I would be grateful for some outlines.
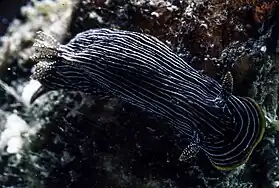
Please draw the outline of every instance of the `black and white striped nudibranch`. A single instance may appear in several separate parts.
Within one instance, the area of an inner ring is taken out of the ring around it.
[[[80,91],[87,93],[106,93],[119,98],[126,102],[143,109],[163,118],[181,134],[184,139],[188,140],[190,144],[184,149],[179,159],[183,162],[201,150],[206,154],[213,165],[217,168],[223,170],[229,170],[246,162],[253,150],[263,137],[265,125],[264,116],[258,105],[250,98],[237,97],[231,94],[232,86],[232,74],[227,73],[222,84],[194,69],[156,38],[148,35],[135,32],[106,29],[95,29],[80,33],[66,45],[59,44],[56,40],[40,31],[34,45],[36,50],[33,59],[39,62],[35,67],[35,71],[31,77],[41,82],[44,88],[53,89],[64,89]]]

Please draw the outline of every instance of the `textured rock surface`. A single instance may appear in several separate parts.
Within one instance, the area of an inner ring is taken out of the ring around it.
[[[278,67],[277,48],[279,20],[278,5],[273,0],[257,1],[231,1],[203,0],[196,1],[136,0],[125,1],[119,0],[79,0],[75,2],[61,0],[57,1],[35,1],[22,8],[22,18],[13,22],[2,39],[3,44],[0,49],[0,69],[3,88],[0,92],[1,119],[0,123],[1,139],[7,128],[8,116],[16,114],[20,122],[24,122],[24,131],[20,137],[20,150],[7,150],[9,145],[3,141],[3,151],[1,151],[0,182],[3,187],[101,187],[141,187],[145,188],[214,187],[222,188],[267,187],[278,187],[279,182],[278,141]],[[235,79],[234,94],[253,97],[264,109],[268,123],[268,127],[264,140],[256,150],[247,164],[230,172],[220,172],[213,168],[202,154],[186,163],[177,162],[182,148],[176,148],[174,134],[164,123],[157,120],[150,114],[146,114],[116,99],[104,96],[100,98],[62,91],[54,91],[42,97],[31,106],[28,102],[28,96],[33,92],[26,92],[27,87],[38,87],[29,83],[29,79],[32,63],[28,58],[32,51],[30,47],[36,31],[43,30],[65,43],[76,34],[87,29],[100,27],[116,28],[142,32],[154,35],[164,42],[194,67],[221,81],[224,71],[231,70]],[[11,146],[19,146],[19,140],[12,142]]]

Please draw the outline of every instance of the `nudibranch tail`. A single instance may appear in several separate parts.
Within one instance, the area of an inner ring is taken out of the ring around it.
[[[228,132],[224,138],[215,139],[215,144],[211,142],[209,146],[203,146],[203,148],[210,160],[213,166],[220,170],[231,170],[247,162],[254,149],[259,143],[262,140],[265,129],[265,120],[264,113],[256,102],[250,98],[232,97],[228,102],[229,107],[233,112],[235,116],[234,122],[235,126],[234,130],[228,130]]]
[[[34,42],[33,46],[35,49],[35,53],[31,58],[35,61],[44,60],[48,60],[54,58],[58,55],[58,51],[59,45],[58,41],[51,36],[41,31],[38,32]]]

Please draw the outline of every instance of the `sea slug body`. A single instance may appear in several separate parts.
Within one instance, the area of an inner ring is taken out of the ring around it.
[[[34,45],[36,52],[32,58],[40,63],[36,64],[32,78],[40,81],[44,88],[53,89],[65,89],[92,93],[104,92],[121,99],[126,102],[148,111],[167,120],[171,126],[181,133],[184,138],[191,143],[185,149],[179,159],[186,160],[200,150],[204,152],[215,167],[222,170],[230,170],[246,162],[253,150],[263,137],[265,125],[263,113],[257,104],[250,98],[237,97],[231,94],[232,74],[227,74],[222,85],[213,79],[194,69],[172,51],[163,43],[154,37],[148,35],[135,32],[107,29],[93,29],[78,34],[66,45],[59,44],[56,40],[40,31]]]

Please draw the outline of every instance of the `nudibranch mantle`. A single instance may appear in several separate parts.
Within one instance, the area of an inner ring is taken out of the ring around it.
[[[152,36],[136,32],[107,29],[92,29],[78,34],[66,45],[59,44],[55,39],[40,31],[34,43],[35,51],[33,59],[39,62],[35,67],[35,71],[31,77],[39,81],[46,89],[64,89],[92,93],[106,93],[119,98],[126,102],[152,113],[167,120],[168,123],[178,131],[183,139],[187,140],[191,143],[184,150],[178,159],[183,160],[187,159],[200,150],[204,152],[215,167],[222,170],[230,170],[246,162],[253,150],[263,137],[265,126],[264,115],[260,108],[252,99],[235,96],[231,94],[232,87],[231,82],[232,76],[229,72],[226,76],[222,85],[213,79],[196,70],[189,65],[162,42]]]

